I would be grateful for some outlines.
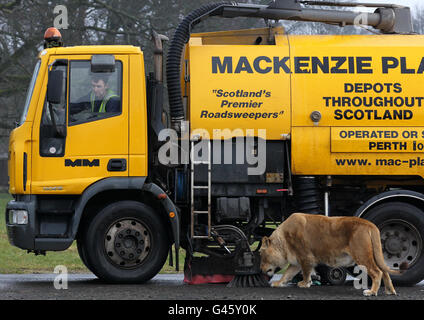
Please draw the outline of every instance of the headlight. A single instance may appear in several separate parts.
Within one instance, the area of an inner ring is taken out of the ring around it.
[[[23,225],[28,224],[28,212],[25,210],[10,210],[9,213],[9,223],[12,224]]]

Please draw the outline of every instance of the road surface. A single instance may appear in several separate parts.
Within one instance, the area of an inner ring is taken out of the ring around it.
[[[91,274],[69,274],[67,283],[59,280],[58,274],[22,274],[18,275],[0,275],[0,300],[129,300],[256,300],[376,300],[380,299],[387,300],[424,300],[424,281],[414,287],[396,287],[398,296],[386,296],[382,286],[377,297],[364,297],[361,290],[355,289],[351,280],[342,286],[314,286],[308,289],[302,289],[295,286],[283,288],[227,288],[225,284],[188,285],[184,283],[182,274],[158,275],[146,284],[140,285],[112,285],[103,283]],[[62,287],[62,289],[55,289],[55,278],[57,287]],[[274,276],[273,280],[277,280],[279,276]]]

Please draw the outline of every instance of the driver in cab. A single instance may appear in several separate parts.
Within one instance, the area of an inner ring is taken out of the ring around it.
[[[87,113],[87,112],[91,113],[92,117],[90,118],[107,113],[115,113],[115,114],[120,112],[120,98],[113,90],[109,88],[108,83],[108,78],[103,75],[95,75],[91,77],[91,92],[87,95],[79,99],[78,103],[74,103],[70,109],[70,114],[73,115],[83,112]]]

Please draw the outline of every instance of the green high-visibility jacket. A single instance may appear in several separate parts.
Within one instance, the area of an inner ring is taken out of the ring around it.
[[[120,97],[113,92],[113,90],[109,89],[108,89],[103,99],[99,109],[98,112],[101,113],[107,112],[106,111],[106,106],[108,102],[110,99],[115,97],[119,98]],[[92,92],[90,97],[91,105],[91,111],[94,112],[95,104],[95,96],[94,92]]]

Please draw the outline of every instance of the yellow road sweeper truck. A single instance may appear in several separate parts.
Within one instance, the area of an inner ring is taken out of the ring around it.
[[[6,223],[10,244],[37,254],[65,250],[76,240],[82,261],[96,276],[111,282],[145,282],[160,272],[168,254],[178,270],[178,250],[182,247],[186,252],[184,268],[187,283],[228,282],[236,276],[255,275],[259,272],[259,256],[256,243],[293,212],[363,217],[379,226],[385,261],[392,268],[397,270],[402,262],[408,262],[410,268],[403,274],[392,278],[399,284],[414,284],[424,279],[424,37],[413,33],[410,9],[399,5],[361,4],[375,9],[368,11],[338,10],[338,6],[354,6],[358,3],[282,0],[265,5],[219,2],[203,6],[189,14],[178,27],[167,51],[166,76],[162,74],[164,37],[154,33],[155,72],[146,77],[142,50],[132,46],[87,46],[63,47],[59,34],[54,29],[46,33],[46,49],[39,54],[20,123],[10,136],[9,155],[10,192],[14,198],[6,207]],[[373,35],[287,35],[282,27],[192,34],[196,24],[210,16],[315,21],[346,26],[360,21],[375,31]],[[350,269],[323,267],[320,272],[322,279],[331,283],[342,283]],[[169,113],[164,106],[165,88],[169,98]],[[324,4],[332,8],[315,7]]]

